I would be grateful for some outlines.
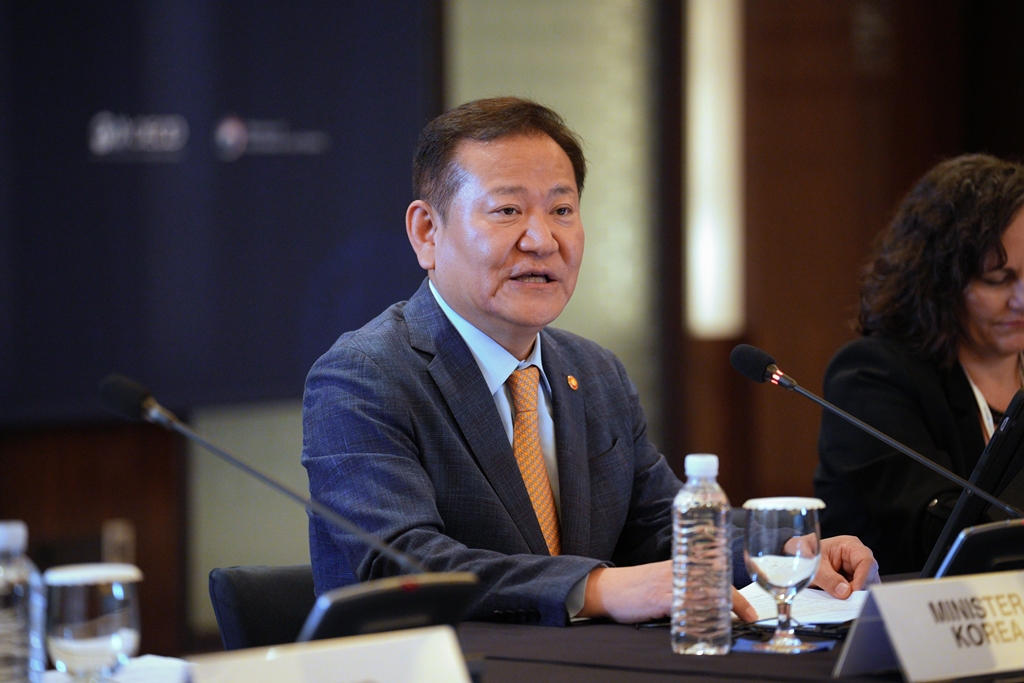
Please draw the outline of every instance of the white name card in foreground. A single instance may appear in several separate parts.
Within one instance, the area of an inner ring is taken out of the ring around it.
[[[454,630],[447,625],[418,629],[235,651],[191,658],[191,682],[196,683],[283,683],[450,683],[470,683],[470,678]]]
[[[957,577],[908,581],[873,586],[861,615],[851,630],[833,674],[837,677],[877,671],[898,664],[906,680],[913,683],[1024,670],[1024,570]]]

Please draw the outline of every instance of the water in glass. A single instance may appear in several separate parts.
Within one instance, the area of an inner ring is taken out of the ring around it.
[[[820,529],[817,511],[825,506],[819,499],[807,498],[781,497],[748,500],[743,506],[747,511],[747,525],[744,542],[744,560],[753,580],[775,599],[778,612],[778,623],[775,633],[768,642],[754,645],[754,650],[791,654],[813,650],[815,646],[801,641],[794,633],[795,625],[790,615],[793,598],[808,585],[816,573],[820,562]]]
[[[47,648],[56,668],[73,676],[80,681],[105,681],[139,649],[139,619],[136,586],[143,576],[135,566],[120,564],[94,564],[89,565],[71,565],[48,569],[44,576],[48,592],[47,625]]]

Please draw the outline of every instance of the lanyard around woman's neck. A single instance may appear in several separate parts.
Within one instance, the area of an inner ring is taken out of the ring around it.
[[[995,426],[991,408],[984,396],[971,377],[966,367],[961,364],[979,408],[985,431],[985,439],[986,443],[990,440],[995,430]],[[1018,363],[1018,376],[1021,387],[1024,387],[1024,352],[1019,356]]]

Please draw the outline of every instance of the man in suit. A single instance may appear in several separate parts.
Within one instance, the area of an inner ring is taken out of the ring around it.
[[[570,617],[604,616],[629,623],[668,615],[671,603],[671,501],[681,485],[650,440],[636,390],[616,357],[590,341],[546,326],[559,315],[573,293],[585,245],[579,205],[586,169],[579,141],[554,112],[524,99],[500,98],[467,103],[433,120],[423,131],[414,161],[414,195],[406,215],[407,234],[427,279],[409,301],[395,304],[360,330],[343,335],[309,372],[304,403],[304,453],[312,496],[436,571],[475,571],[485,590],[471,617],[509,619],[563,626]],[[311,556],[318,593],[341,585],[396,573],[396,564],[314,516],[310,523]],[[870,551],[851,536],[823,542],[823,563],[817,582],[843,598],[869,580],[876,569]],[[734,607],[741,618],[753,617],[746,602],[734,593]]]

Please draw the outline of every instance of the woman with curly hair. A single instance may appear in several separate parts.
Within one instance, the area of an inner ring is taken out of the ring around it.
[[[942,162],[926,174],[903,200],[894,219],[880,237],[876,254],[865,270],[857,327],[862,336],[840,349],[825,372],[824,393],[829,400],[962,477],[968,479],[1003,412],[1024,379],[1024,167],[985,155],[965,155]],[[874,550],[881,573],[914,572],[922,568],[960,493],[959,487],[828,413],[823,416],[819,440],[820,463],[815,476],[815,493],[827,503],[821,524],[824,535],[853,534]]]

